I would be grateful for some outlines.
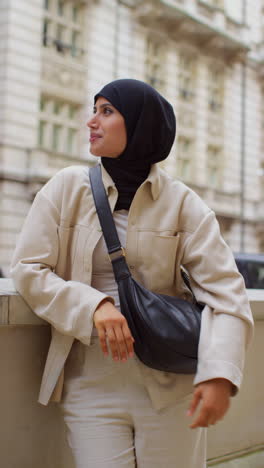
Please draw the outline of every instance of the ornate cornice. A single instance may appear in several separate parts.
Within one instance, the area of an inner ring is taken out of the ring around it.
[[[143,0],[138,2],[134,10],[137,20],[142,24],[146,26],[165,30],[170,38],[177,40],[187,41],[193,43],[197,47],[213,54],[217,53],[229,60],[243,60],[249,51],[250,47],[249,43],[243,39],[245,32],[245,25],[238,23],[227,17],[222,9],[217,8],[211,9],[211,17],[205,16],[199,13],[198,7],[189,11],[184,4],[179,1],[174,3],[169,0]]]

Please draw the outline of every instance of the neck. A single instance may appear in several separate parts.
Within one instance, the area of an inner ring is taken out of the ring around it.
[[[118,197],[116,205],[115,210],[125,209],[129,210],[131,204],[135,194],[140,185],[144,182],[148,176],[151,166],[149,163],[140,165],[135,161],[128,162],[122,159],[102,158],[102,163],[104,167],[114,182],[118,192]]]

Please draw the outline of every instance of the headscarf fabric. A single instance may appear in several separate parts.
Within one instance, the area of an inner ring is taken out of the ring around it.
[[[148,176],[152,164],[162,161],[168,156],[175,138],[176,130],[176,121],[174,112],[171,104],[152,87],[146,83],[138,80],[130,79],[120,79],[112,82],[103,87],[100,92],[95,95],[94,104],[100,96],[108,100],[124,117],[127,136],[127,144],[125,149],[121,155],[116,158],[102,157],[102,164],[113,180],[118,191],[118,199],[114,210],[129,209],[136,191]]]

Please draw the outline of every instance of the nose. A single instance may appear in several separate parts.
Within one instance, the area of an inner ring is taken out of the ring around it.
[[[86,124],[88,128],[96,128],[98,125],[96,115],[94,114],[87,122],[87,124]]]

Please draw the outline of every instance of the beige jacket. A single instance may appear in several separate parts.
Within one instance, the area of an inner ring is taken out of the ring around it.
[[[243,280],[237,270],[230,250],[220,236],[219,227],[214,214],[193,191],[180,182],[172,179],[153,164],[149,177],[138,190],[129,211],[126,252],[127,261],[135,278],[153,291],[184,297],[188,294],[180,274],[180,265],[184,265],[190,274],[194,291],[198,300],[207,304],[202,317],[202,326],[199,350],[199,365],[193,384],[216,377],[228,378],[238,389],[241,382],[245,348],[251,336],[253,324]],[[16,288],[37,315],[52,325],[52,337],[42,380],[39,401],[45,405],[54,397],[59,401],[63,382],[63,367],[75,338],[89,347],[93,323],[93,316],[98,304],[107,296],[91,287],[92,261],[93,251],[102,234],[92,198],[87,167],[73,166],[59,171],[38,193],[30,210],[17,244],[12,263],[12,275]],[[142,374],[154,404],[158,408],[162,408],[174,400],[192,392],[193,376],[176,375],[152,370],[141,364]],[[110,177],[103,168],[103,179],[112,210],[117,198],[117,191]]]

